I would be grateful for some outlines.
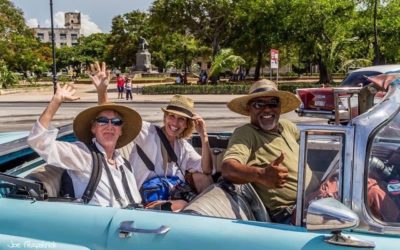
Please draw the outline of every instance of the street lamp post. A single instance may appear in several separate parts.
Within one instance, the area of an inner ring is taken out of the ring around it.
[[[52,78],[54,93],[56,92],[57,86],[56,65],[56,58],[55,39],[54,31],[53,16],[53,0],[50,0],[50,6],[51,24],[51,34],[52,52],[52,59],[53,63],[52,72]]]
[[[188,46],[184,45],[184,83],[186,86],[187,82],[187,47]]]

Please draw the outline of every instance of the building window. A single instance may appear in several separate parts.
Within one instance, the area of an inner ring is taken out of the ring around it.
[[[67,46],[67,43],[62,42],[61,44],[60,42],[60,47],[64,47]]]
[[[67,39],[67,35],[65,33],[61,33],[60,36],[60,40],[66,40]]]
[[[71,39],[72,41],[76,41],[78,39],[78,35],[76,34],[71,34]]]
[[[75,46],[79,44],[76,42],[74,42],[70,45]]]
[[[37,38],[41,41],[45,40],[44,39],[44,33],[38,33],[37,36]]]

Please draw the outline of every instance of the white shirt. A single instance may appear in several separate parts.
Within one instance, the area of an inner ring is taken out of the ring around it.
[[[93,163],[91,153],[87,146],[83,143],[78,141],[73,143],[69,142],[55,141],[59,130],[55,129],[45,129],[37,120],[31,131],[27,141],[30,146],[49,164],[68,170],[74,185],[75,197],[81,197],[89,181],[91,175]],[[128,205],[129,202],[122,184],[122,175],[119,168],[124,167],[125,172],[132,195],[135,203],[141,203],[141,197],[136,184],[133,171],[128,170],[121,155],[116,151],[114,151],[117,168],[108,166],[118,190],[123,200],[123,205]],[[115,198],[105,170],[103,169],[100,181],[92,199],[89,203],[95,205],[115,207],[120,207],[119,203]],[[105,154],[103,147],[93,139],[97,147],[101,153]]]
[[[134,142],[139,145],[147,156],[155,166],[155,171],[158,176],[177,176],[184,181],[184,177],[178,167],[174,162],[169,162],[165,171],[163,165],[163,158],[161,148],[162,143],[160,138],[157,133],[155,125],[148,122],[143,121],[141,132],[139,134],[135,139]],[[179,164],[184,175],[186,171],[193,172],[198,172],[202,173],[201,162],[201,157],[189,143],[184,139],[176,139],[173,148],[177,156]],[[135,171],[136,182],[139,188],[142,186],[143,182],[156,176],[156,174],[149,170],[137,152],[136,146],[134,146],[130,155],[130,162]]]

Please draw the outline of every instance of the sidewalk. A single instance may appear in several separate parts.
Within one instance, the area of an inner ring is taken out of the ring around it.
[[[53,94],[53,88],[50,86],[46,87],[31,88],[21,89],[3,90],[0,94],[0,102],[48,102],[51,98]],[[89,84],[74,84],[77,90],[77,95],[81,98],[77,102],[97,103],[97,94],[93,85]],[[193,99],[197,103],[226,103],[240,95],[184,95]],[[137,103],[165,103],[169,101],[173,95],[143,95],[134,93],[132,102]],[[127,103],[132,101],[117,99],[117,94],[114,89],[111,88],[109,95],[109,101],[114,102]]]

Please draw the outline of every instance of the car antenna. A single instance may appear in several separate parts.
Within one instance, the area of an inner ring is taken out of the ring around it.
[[[53,0],[50,0],[50,7],[51,25],[51,34],[52,52],[52,66],[53,64],[52,71],[52,78],[54,94],[56,93],[57,88],[57,84],[56,65],[56,57],[55,38],[54,33],[53,14]]]

